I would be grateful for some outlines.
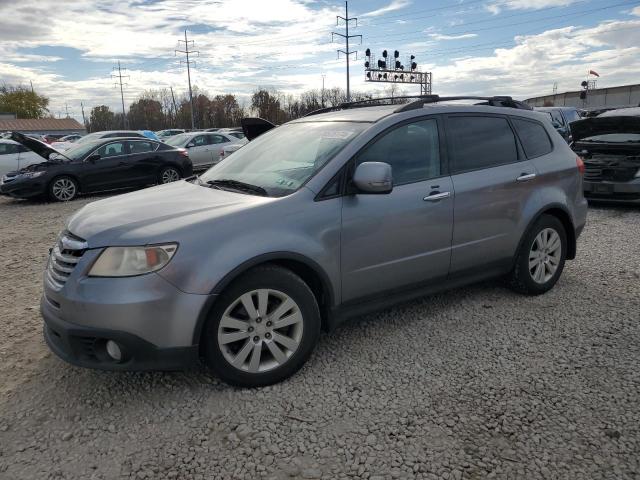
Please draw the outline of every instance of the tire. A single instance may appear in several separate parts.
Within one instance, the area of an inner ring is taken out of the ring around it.
[[[273,265],[266,265],[255,268],[239,277],[221,294],[210,314],[205,327],[202,340],[207,365],[223,382],[240,387],[262,387],[279,382],[295,374],[309,358],[319,339],[321,324],[319,309],[314,295],[306,283],[292,271]],[[246,314],[252,305],[254,309],[251,315]]]
[[[158,176],[158,184],[164,184],[171,183],[178,180],[182,177],[180,170],[177,168],[172,166],[162,167]]]
[[[567,235],[563,224],[558,218],[550,215],[542,215],[526,233],[519,249],[514,268],[509,279],[510,288],[518,292],[530,295],[539,295],[548,291],[555,285],[563,270],[567,252]],[[545,248],[545,238],[547,244]]]
[[[79,194],[79,187],[78,183],[74,178],[67,176],[61,176],[53,178],[48,187],[48,198],[54,201],[63,202],[73,200]]]

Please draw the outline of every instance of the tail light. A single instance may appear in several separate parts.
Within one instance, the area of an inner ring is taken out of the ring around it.
[[[582,158],[580,156],[576,156],[576,163],[578,170],[581,174],[584,174],[585,172],[585,165]]]
[[[180,155],[188,158],[189,156],[188,151],[185,149],[179,149],[178,151]]]

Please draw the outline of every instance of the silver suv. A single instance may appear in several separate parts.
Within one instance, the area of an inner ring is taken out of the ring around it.
[[[335,111],[308,116],[272,129],[199,177],[97,201],[74,213],[52,250],[46,271],[41,309],[45,323],[45,337],[51,349],[64,360],[80,366],[110,370],[181,369],[203,359],[213,372],[228,383],[246,387],[272,384],[293,375],[310,356],[322,330],[330,331],[351,316],[440,290],[493,277],[506,277],[513,288],[525,294],[542,294],[554,286],[566,261],[576,256],[576,241],[585,224],[587,208],[582,191],[582,163],[542,113],[499,106],[448,104],[427,97],[405,105],[370,106],[346,105]]]

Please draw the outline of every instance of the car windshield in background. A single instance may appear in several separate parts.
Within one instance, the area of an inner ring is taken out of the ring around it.
[[[578,120],[582,120],[577,110],[565,110],[565,116],[567,120],[568,124]]]
[[[64,161],[68,159],[73,160],[79,160],[83,159],[86,155],[94,149],[97,148],[100,143],[99,140],[94,139],[94,141],[86,141],[79,144],[80,142],[75,142],[75,146],[67,150],[62,154],[58,155],[53,153],[50,157],[50,160],[60,160]]]
[[[640,143],[640,134],[632,133],[615,133],[611,134],[605,134],[586,137],[580,140],[580,142],[593,142],[616,143]]]
[[[318,171],[348,143],[367,127],[367,124],[348,122],[307,122],[284,125],[264,134],[237,151],[228,161],[224,161],[204,173],[200,181],[213,184],[219,183],[222,188],[226,188],[223,183],[230,185],[233,183],[250,185],[266,191],[267,195],[279,197],[293,193]]]
[[[165,143],[172,146],[184,146],[184,145],[191,137],[190,135],[184,134],[177,134],[165,140]]]

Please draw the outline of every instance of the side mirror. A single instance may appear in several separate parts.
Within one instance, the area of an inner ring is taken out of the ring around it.
[[[93,154],[87,158],[87,161],[94,163],[102,157],[98,154]]]
[[[386,194],[391,192],[393,188],[392,168],[389,164],[381,162],[362,162],[356,169],[353,178],[353,183],[361,193],[380,194]]]

